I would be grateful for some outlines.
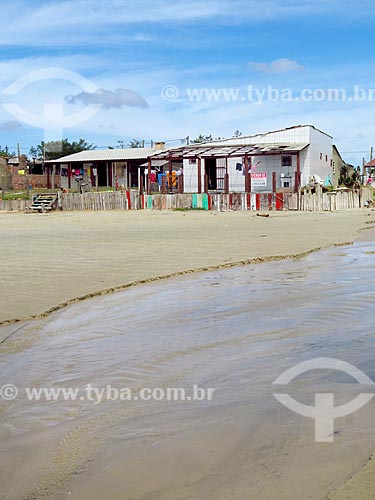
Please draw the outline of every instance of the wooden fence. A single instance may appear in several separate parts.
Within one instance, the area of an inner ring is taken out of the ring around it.
[[[64,211],[97,211],[149,209],[158,210],[183,210],[194,209],[224,211],[250,210],[255,211],[287,210],[316,211],[333,211],[365,207],[368,201],[372,200],[373,192],[371,188],[363,187],[357,190],[341,190],[330,192],[323,192],[320,186],[303,190],[299,193],[271,193],[251,194],[243,193],[221,194],[167,194],[141,195],[135,190],[106,192],[78,193],[59,193],[58,207]],[[31,200],[0,200],[0,210],[9,211],[24,211],[31,205]]]
[[[0,199],[0,211],[25,211],[30,204],[32,202],[29,200],[20,199],[12,200],[4,200]]]
[[[59,207],[64,211],[95,211],[118,210],[137,210],[142,208],[142,197],[138,191],[132,190],[126,191],[100,192],[82,193],[84,194],[75,193],[63,193],[59,194]]]
[[[345,189],[329,192],[323,192],[322,188],[318,185],[313,188],[307,188],[301,191],[299,195],[299,205],[301,211],[312,211],[316,212],[321,211],[334,211],[361,208],[365,207],[368,202],[373,200],[373,189],[366,187],[362,187],[356,190]]]

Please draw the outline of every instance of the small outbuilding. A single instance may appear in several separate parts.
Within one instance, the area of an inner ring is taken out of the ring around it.
[[[130,188],[140,188],[144,181],[144,170],[141,166],[146,160],[161,149],[155,148],[136,148],[118,149],[92,150],[84,151],[56,159],[45,162],[50,176],[57,175],[61,175],[61,187],[66,189],[75,188],[78,182],[86,184],[92,187],[110,187],[123,186],[125,189]]]

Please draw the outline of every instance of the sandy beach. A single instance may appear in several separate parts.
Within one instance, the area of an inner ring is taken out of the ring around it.
[[[272,213],[268,219],[244,212],[211,213],[201,212],[91,212],[36,214],[0,213],[1,244],[0,249],[0,304],[0,322],[38,315],[58,305],[77,298],[140,281],[192,270],[238,263],[255,259],[267,259],[277,256],[291,256],[330,246],[354,241],[360,229],[368,228],[375,216],[373,212],[356,210],[336,213]]]

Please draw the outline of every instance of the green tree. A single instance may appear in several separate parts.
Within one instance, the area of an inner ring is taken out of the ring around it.
[[[130,148],[143,148],[144,146],[144,141],[139,139],[132,139],[127,146]],[[124,147],[122,146],[121,146],[119,147]]]
[[[37,146],[31,148],[29,152],[30,156],[34,159],[40,159],[51,160],[83,151],[87,150],[91,150],[96,149],[94,145],[89,143],[83,139],[76,141],[69,142],[68,139],[64,139],[61,141],[50,141],[46,143],[43,141]]]
[[[218,137],[213,138],[212,134],[208,135],[200,134],[197,138],[191,141],[191,144],[201,144],[203,143],[221,140],[224,138]]]
[[[5,149],[0,146],[0,156],[3,157],[7,157],[15,155],[13,154],[15,153],[11,154],[10,153],[8,149],[8,147],[5,147]]]
[[[199,144],[213,141],[214,140],[211,134],[210,135],[206,135],[200,134],[197,138],[191,141],[192,144]]]

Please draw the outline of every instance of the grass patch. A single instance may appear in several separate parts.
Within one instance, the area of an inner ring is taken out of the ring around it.
[[[15,200],[20,199],[24,200],[29,199],[29,193],[26,191],[19,191],[15,192],[11,191],[13,192],[3,192],[1,198],[1,199],[6,200]]]

